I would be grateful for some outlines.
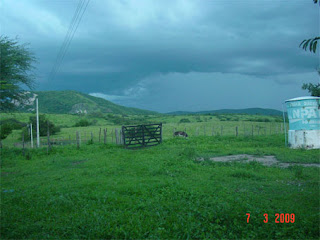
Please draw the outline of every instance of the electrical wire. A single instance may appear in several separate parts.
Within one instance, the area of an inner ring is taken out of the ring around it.
[[[90,1],[91,0],[84,1],[86,0],[79,0],[76,10],[73,17],[66,35],[62,44],[59,51],[53,67],[49,76],[50,81],[54,79],[56,75],[59,70],[65,56],[77,29],[87,8]]]

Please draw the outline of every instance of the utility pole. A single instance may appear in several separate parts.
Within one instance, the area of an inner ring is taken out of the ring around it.
[[[36,112],[37,126],[37,146],[39,149],[40,145],[40,141],[39,126],[39,118],[38,103],[38,97],[36,100]]]
[[[33,136],[32,127],[32,123],[30,123],[30,134],[31,140],[30,138],[31,142],[31,148],[33,148]]]

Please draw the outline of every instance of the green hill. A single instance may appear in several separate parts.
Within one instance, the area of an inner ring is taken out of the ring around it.
[[[83,114],[99,112],[104,113],[126,114],[129,115],[142,115],[157,114],[156,112],[134,108],[121,106],[104,99],[96,97],[83,93],[75,91],[68,90],[66,91],[38,91],[30,93],[29,103],[19,109],[24,112],[34,111],[35,105],[35,95],[37,95],[39,100],[39,111],[42,113],[77,114]]]
[[[179,111],[167,113],[167,114],[172,115],[180,115],[199,114],[240,114],[259,115],[263,115],[278,116],[282,116],[283,113],[281,111],[273,109],[255,108],[249,108],[245,109],[224,109],[207,111],[191,112],[183,111]]]

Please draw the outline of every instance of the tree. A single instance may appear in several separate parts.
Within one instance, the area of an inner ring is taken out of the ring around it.
[[[318,37],[313,38],[309,39],[306,39],[301,42],[299,46],[300,47],[302,46],[303,49],[307,51],[309,47],[309,51],[315,53],[317,48],[317,44],[320,39],[319,35]],[[319,7],[320,5],[320,1],[316,0],[313,0],[316,5],[319,1]]]
[[[308,90],[312,97],[313,96],[320,97],[320,83],[316,84],[308,83],[307,85],[306,83],[302,85],[302,89],[307,90]]]
[[[25,93],[25,89],[32,89],[34,84],[34,75],[31,73],[34,68],[33,63],[35,62],[35,58],[33,54],[27,47],[28,44],[20,44],[15,40],[10,39],[7,37],[0,36],[0,111],[5,112],[11,111],[16,108],[18,103],[23,103],[27,99],[27,95]]]
[[[315,53],[317,48],[317,44],[320,39],[320,37],[316,37],[312,39],[306,39],[301,42],[300,47],[302,46],[304,50],[307,50],[309,46],[310,53],[311,52]],[[315,96],[320,97],[320,83],[316,84],[308,83],[309,84],[304,83],[302,86],[303,91],[304,90],[308,90],[308,92],[312,95],[310,96]],[[316,5],[319,1],[319,7],[320,5],[320,1],[316,0],[313,0]],[[320,77],[320,68],[318,68],[317,71]]]

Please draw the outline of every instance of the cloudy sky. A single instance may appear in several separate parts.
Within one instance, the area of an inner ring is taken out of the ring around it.
[[[319,76],[316,71],[319,66],[319,51],[315,54],[304,51],[298,46],[303,39],[319,36],[320,25],[320,7],[311,0],[119,0],[90,0],[75,1],[71,0],[0,0],[0,34],[12,38],[18,37],[21,43],[30,43],[29,47],[34,53],[37,59],[37,90],[64,90],[71,89],[102,97],[119,104],[162,112],[182,110],[196,111],[226,108],[242,108],[257,107],[281,109],[284,100],[295,97],[308,95],[307,91],[301,90],[302,83],[308,82],[319,83]],[[66,36],[71,37],[74,29],[76,30],[63,59],[59,58],[60,68],[54,67],[59,52]],[[83,17],[75,18],[76,9],[84,11]],[[70,25],[73,19],[81,19],[79,25]]]

